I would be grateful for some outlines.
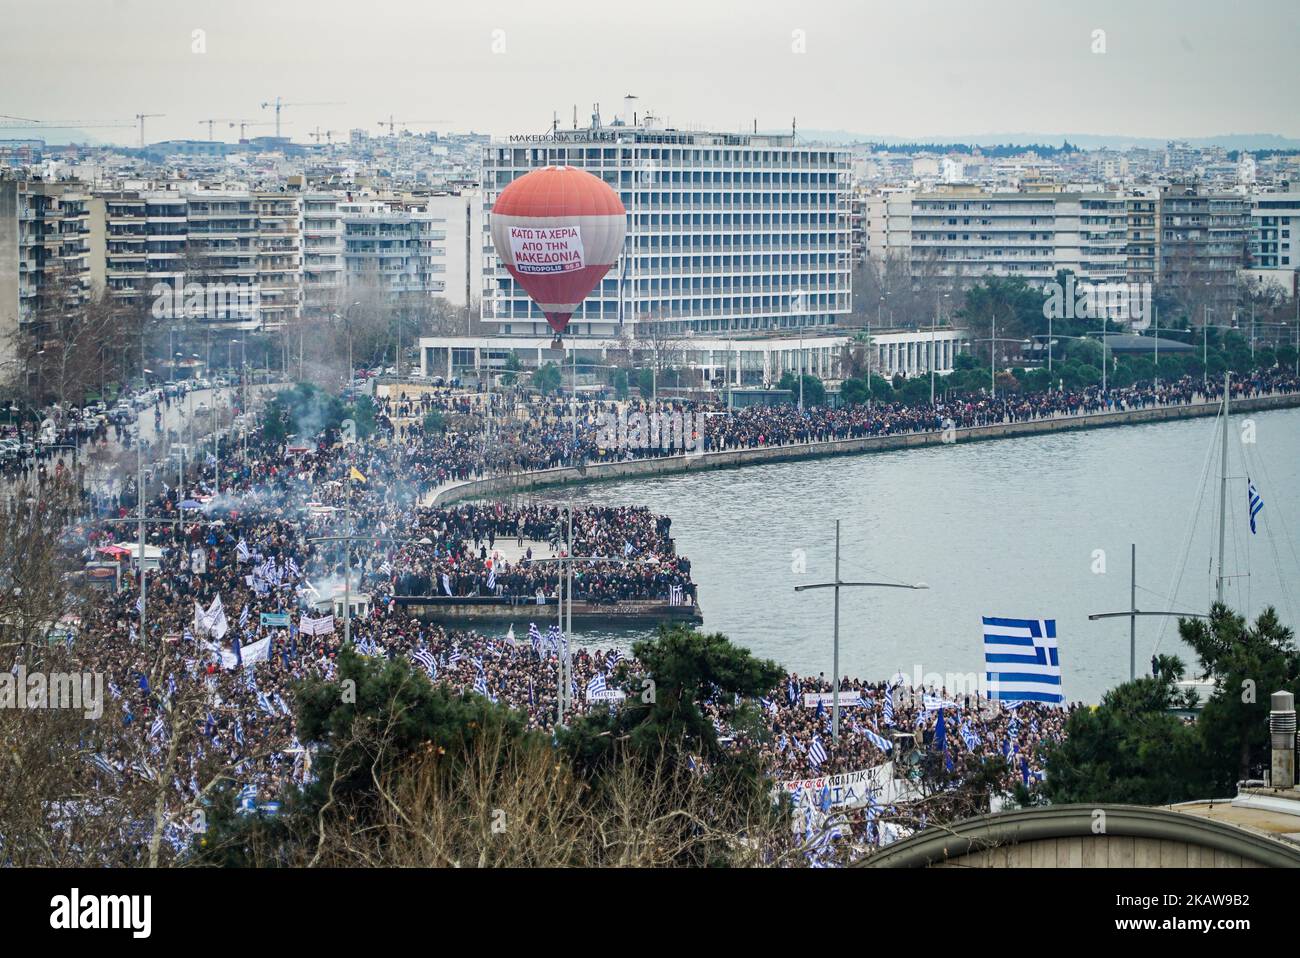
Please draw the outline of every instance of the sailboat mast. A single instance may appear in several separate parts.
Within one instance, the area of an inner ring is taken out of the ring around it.
[[[1228,474],[1228,442],[1230,391],[1230,372],[1225,372],[1224,386],[1221,461],[1221,490],[1220,494],[1217,581],[1217,603],[1223,603],[1225,579],[1224,571]]]

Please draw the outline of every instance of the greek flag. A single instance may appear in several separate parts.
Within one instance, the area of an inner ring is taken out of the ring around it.
[[[436,663],[431,653],[424,649],[420,649],[411,653],[411,660],[423,666],[429,674],[431,678],[436,677],[437,672]]]
[[[448,660],[448,667],[453,668],[462,660],[462,653],[459,648],[453,647],[452,651]]]
[[[587,689],[587,697],[589,700],[603,693],[607,690],[606,680],[604,674],[596,674],[588,684]]]
[[[554,649],[558,652],[563,650],[567,647],[567,643],[559,627],[553,624],[549,627],[545,642],[548,648]]]
[[[487,580],[487,586],[489,591],[495,591],[496,585],[496,577],[495,568],[490,567],[489,570]]]
[[[1256,518],[1259,512],[1263,509],[1264,505],[1262,498],[1258,493],[1256,488],[1252,481],[1248,480],[1248,489],[1249,521],[1252,534],[1256,534]]]
[[[138,598],[135,606],[137,613],[143,613],[145,609],[145,601],[142,593]]]
[[[298,567],[294,558],[289,557],[287,561],[287,571],[295,578],[299,577],[300,573]]]
[[[807,751],[808,758],[811,765],[816,768],[825,762],[827,758],[827,754],[824,747],[821,742],[819,737],[814,736],[811,744]]]
[[[155,738],[162,737],[165,732],[165,724],[163,716],[159,714],[152,724],[150,731],[150,737]]]
[[[894,706],[892,688],[885,690],[882,706],[883,721],[886,726],[895,727]]]
[[[250,612],[246,603],[242,609],[240,616],[239,624],[241,629],[247,626],[250,616]]]
[[[530,622],[528,634],[529,641],[534,650],[540,655],[541,653],[542,639],[541,634],[535,623]]]
[[[240,563],[250,561],[251,555],[245,540],[241,537],[237,545],[237,558]]]
[[[275,716],[276,712],[269,699],[264,692],[258,691],[256,697],[258,706],[262,711]]]
[[[1019,619],[984,616],[983,621],[985,656],[990,699],[1002,702],[1034,701],[1057,705],[1063,704],[1061,670],[1057,648],[1055,619]]]
[[[891,751],[894,743],[868,728],[859,729],[865,737],[883,752],[887,752]]]
[[[92,765],[104,773],[115,776],[119,774],[119,769],[114,765],[100,753],[95,753],[90,760]]]
[[[969,722],[963,722],[959,728],[959,733],[969,751],[974,752],[979,744],[979,739],[975,732],[970,727]]]
[[[683,604],[683,590],[681,585],[674,584],[670,587],[669,596],[669,604],[672,606],[679,606]]]
[[[481,696],[488,697],[489,694],[485,674],[479,671],[475,680],[474,691]]]

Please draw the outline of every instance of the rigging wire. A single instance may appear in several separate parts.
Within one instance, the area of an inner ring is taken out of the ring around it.
[[[1219,435],[1218,427],[1212,431],[1206,451],[1190,518],[1181,551],[1182,559],[1176,574],[1171,577],[1171,586],[1169,594],[1176,597],[1179,593],[1189,558],[1192,542],[1203,506],[1204,497],[1208,487],[1208,479],[1216,439]],[[1161,617],[1161,622],[1153,653],[1158,653],[1169,621],[1169,617]],[[1172,611],[1173,600],[1165,611]],[[1218,418],[1222,418],[1221,412]]]
[[[1296,569],[1300,572],[1300,557],[1296,555],[1295,542],[1291,536],[1282,509],[1270,510],[1267,515],[1262,511],[1257,519],[1262,519],[1273,558],[1281,596],[1291,622],[1297,624],[1296,609],[1291,591],[1288,586],[1277,544],[1277,537],[1272,534],[1272,526],[1275,520],[1292,556]],[[1280,488],[1274,485],[1262,456],[1257,454],[1252,455],[1243,446],[1243,459],[1250,459],[1247,463],[1247,476],[1258,475],[1270,491]]]

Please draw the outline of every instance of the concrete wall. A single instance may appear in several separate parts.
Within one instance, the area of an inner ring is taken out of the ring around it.
[[[943,433],[916,433],[805,444],[732,450],[689,456],[677,456],[590,465],[576,468],[559,468],[472,481],[442,490],[431,500],[436,506],[459,500],[523,493],[539,488],[581,482],[616,480],[841,455],[943,444]],[[1107,413],[1083,417],[1039,420],[955,429],[957,443],[1053,432],[1165,421],[1215,415],[1221,407],[1215,402],[1185,406],[1174,406]],[[1239,401],[1231,405],[1234,414],[1300,406],[1300,394],[1286,394]]]

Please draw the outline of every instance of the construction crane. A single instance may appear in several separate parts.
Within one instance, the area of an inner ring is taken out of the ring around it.
[[[378,123],[381,129],[386,125],[389,130],[389,136],[395,135],[395,127],[400,124],[404,126],[412,124],[428,124],[450,122],[444,119],[422,120],[411,120],[395,121],[391,113],[387,121],[381,119]]]
[[[237,125],[239,126],[239,141],[245,140],[245,131],[248,126],[262,126],[271,125],[271,121],[250,121],[242,119],[236,119],[229,122],[229,126],[233,128]]]
[[[284,103],[278,95],[274,101],[266,101],[260,104],[263,109],[274,106],[275,112],[276,137],[279,138],[281,134],[281,110],[286,107],[319,106],[326,106],[343,105],[338,102],[312,102]]]
[[[208,140],[211,141],[214,139],[214,124],[218,122],[229,122],[232,127],[237,122],[241,122],[239,118],[211,118],[198,121],[201,125],[206,123],[208,127]]]
[[[142,149],[145,145],[145,136],[144,132],[145,122],[146,118],[152,118],[165,116],[165,114],[146,114],[143,113],[134,115],[139,122],[140,136],[140,146]]]

